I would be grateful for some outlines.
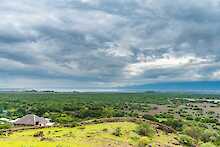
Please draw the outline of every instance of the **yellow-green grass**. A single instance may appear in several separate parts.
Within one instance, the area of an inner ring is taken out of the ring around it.
[[[72,128],[52,128],[38,129],[15,132],[8,136],[0,138],[0,147],[94,147],[117,146],[132,146],[137,145],[140,140],[143,139],[147,140],[154,145],[156,142],[162,144],[166,144],[175,140],[176,135],[174,134],[167,135],[162,132],[160,132],[153,137],[152,138],[142,137],[136,134],[134,130],[137,126],[137,124],[128,122],[118,122],[116,123],[107,123],[91,125],[84,126]],[[41,140],[39,137],[32,137],[35,133],[43,130],[45,140]],[[113,133],[117,127],[121,128],[122,135],[119,137],[113,135]]]

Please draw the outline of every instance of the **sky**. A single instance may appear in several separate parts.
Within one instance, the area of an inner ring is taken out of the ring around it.
[[[160,90],[160,84],[165,85],[178,83],[195,83],[200,84],[205,82],[209,87],[220,87],[220,74],[220,0],[192,0],[188,1],[184,0],[75,0],[1,0],[0,9],[0,88],[34,88],[91,89],[100,90],[105,89],[109,90],[121,87],[131,87],[135,85],[150,85],[157,83]],[[184,87],[190,87],[190,84]]]

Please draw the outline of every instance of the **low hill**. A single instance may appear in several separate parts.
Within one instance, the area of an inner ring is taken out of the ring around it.
[[[135,146],[140,147],[144,145],[150,144],[154,146],[162,145],[163,146],[168,145],[173,146],[178,144],[177,137],[175,134],[169,134],[168,136],[165,132],[155,129],[153,125],[148,125],[155,131],[154,134],[148,135],[150,134],[141,135],[136,131],[139,126],[138,124],[130,122],[116,122],[112,123],[95,124],[82,126],[71,128],[57,127],[53,128],[35,129],[21,131],[15,132],[7,136],[2,136],[0,139],[0,146],[9,147],[13,146],[14,147],[24,147],[28,146],[35,147],[130,147]]]

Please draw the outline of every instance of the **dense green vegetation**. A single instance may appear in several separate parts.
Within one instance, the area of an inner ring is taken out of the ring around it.
[[[41,116],[50,117],[53,121],[64,124],[70,123],[84,119],[94,118],[109,117],[132,116],[137,116],[137,111],[142,111],[148,109],[148,102],[163,103],[167,102],[167,96],[159,96],[160,101],[151,98],[156,96],[153,94],[128,94],[100,93],[0,93],[0,108],[1,116],[13,119],[17,118],[29,113],[33,113]]]
[[[192,98],[211,97],[215,97],[217,96],[201,95],[186,94],[172,93],[155,93],[151,92],[147,93],[69,93],[31,92],[18,92],[16,93],[0,93],[0,111],[1,117],[6,117],[12,119],[23,116],[29,113],[33,113],[42,116],[50,117],[55,121],[61,123],[66,123],[88,118],[109,117],[132,116],[138,116],[138,113],[142,111],[147,111],[149,108],[148,103],[163,104],[167,104],[171,100],[176,97],[181,98],[188,97]]]

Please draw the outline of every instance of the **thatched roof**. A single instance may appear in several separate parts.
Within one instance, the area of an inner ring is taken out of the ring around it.
[[[16,125],[32,125],[43,124],[47,124],[48,122],[45,118],[37,116],[37,115],[30,114],[28,115],[27,115],[21,118],[17,119],[14,123]]]

